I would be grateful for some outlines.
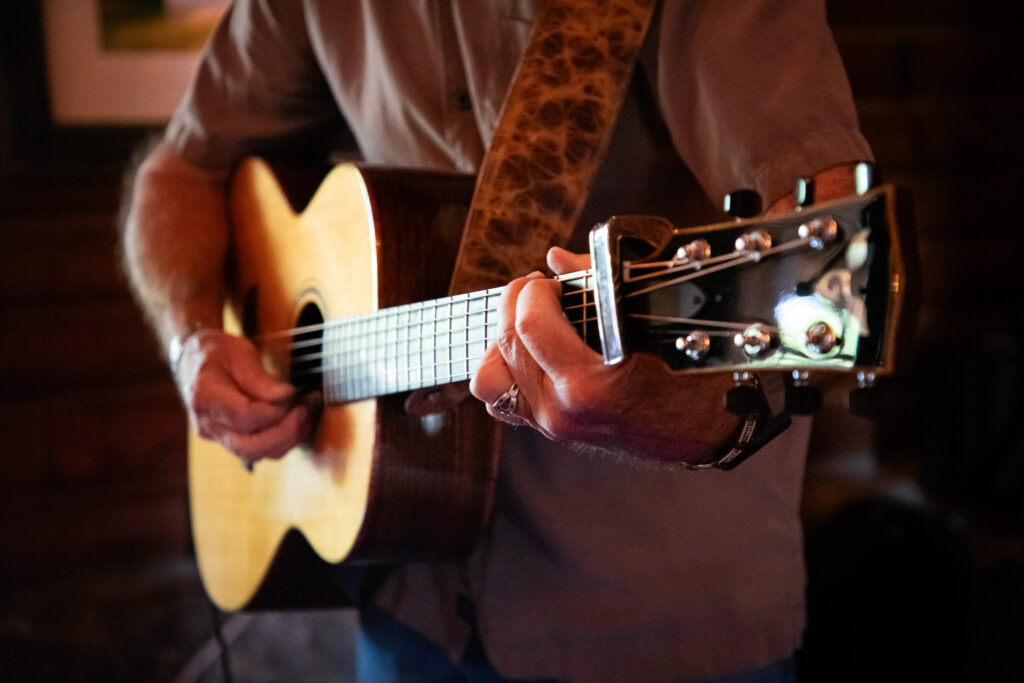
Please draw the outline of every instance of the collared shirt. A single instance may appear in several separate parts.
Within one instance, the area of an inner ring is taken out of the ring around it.
[[[394,573],[377,595],[378,603],[458,657],[471,628],[459,614],[460,595],[471,598],[483,644],[501,674],[514,678],[550,677],[580,680],[679,680],[753,669],[789,655],[798,646],[804,624],[804,575],[799,505],[809,422],[799,418],[787,432],[733,472],[666,471],[624,459],[594,457],[551,443],[528,429],[513,432],[503,455],[493,522],[487,536],[466,564],[412,564]],[[538,2],[529,0],[436,0],[376,1],[255,0],[237,3],[215,36],[194,83],[167,130],[168,140],[194,164],[224,167],[245,155],[273,150],[328,149],[347,123],[367,161],[435,169],[475,171],[497,124],[504,92],[525,46]],[[719,218],[717,198],[738,187],[756,187],[768,203],[789,192],[794,179],[841,163],[872,158],[859,131],[851,94],[819,0],[666,0],[652,29],[581,226],[617,213],[659,213],[684,226]]]

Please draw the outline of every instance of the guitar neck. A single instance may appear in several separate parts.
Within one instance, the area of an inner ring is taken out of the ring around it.
[[[321,327],[294,329],[292,372],[319,374],[327,403],[341,403],[466,380],[476,372],[488,347],[496,340],[498,333],[498,306],[503,287],[474,292],[382,309],[374,312],[325,322]],[[592,271],[582,271],[554,278],[563,284],[563,310],[586,343],[593,341],[594,302],[591,290]]]

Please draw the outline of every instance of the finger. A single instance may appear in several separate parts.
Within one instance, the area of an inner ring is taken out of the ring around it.
[[[525,406],[525,395],[518,390],[512,410],[505,411],[496,409],[494,405],[507,393],[511,392],[513,387],[518,386],[497,347],[491,347],[470,383],[471,393],[485,404],[488,413],[493,417],[501,421],[515,425],[529,424],[518,414]]]
[[[263,365],[256,349],[251,343],[246,341],[246,353],[230,354],[228,368],[239,388],[250,397],[273,403],[293,401],[297,390],[289,383],[279,380],[268,372]]]
[[[488,349],[481,364],[470,383],[471,393],[485,404],[488,414],[498,420],[513,426],[533,426],[532,414],[529,409],[525,393],[521,387],[516,399],[516,404],[512,411],[501,411],[494,408],[495,402],[511,389],[515,380],[498,347],[494,345]]]
[[[546,279],[538,272],[529,276],[515,280],[506,287],[499,304],[499,332],[497,345],[513,380],[519,385],[521,392],[537,398],[543,395],[546,379],[542,370],[532,358],[520,339],[516,326],[517,310],[520,305],[518,300],[521,292],[533,282],[550,282],[557,288],[558,284]]]
[[[550,280],[536,280],[526,283],[518,294],[515,326],[518,338],[524,347],[524,351],[552,381],[560,381],[569,374],[592,371],[596,367],[603,367],[600,354],[587,346],[564,317],[560,299],[560,287],[557,282]]]
[[[481,363],[470,382],[470,391],[474,397],[487,404],[492,404],[514,381],[509,369],[497,346],[492,346],[487,350]]]
[[[283,419],[271,426],[258,432],[247,434],[224,432],[216,439],[230,451],[244,460],[251,462],[268,458],[276,459],[282,457],[295,447],[310,440],[311,435],[322,407],[315,393],[287,412]]]
[[[492,347],[471,382],[471,393],[485,404],[487,412],[496,419],[515,426],[531,425],[524,391],[520,390],[516,397],[516,404],[510,412],[496,409],[494,405],[505,393],[510,391],[514,383],[512,375],[497,347]]]
[[[550,269],[555,273],[559,275],[570,273],[590,268],[591,260],[589,254],[578,254],[559,247],[552,247],[547,254],[547,263]]]
[[[252,433],[260,431],[281,420],[292,407],[291,401],[271,402],[251,398],[238,387],[226,373],[215,373],[212,369],[203,374],[197,382],[191,400],[191,406],[199,425],[206,429],[214,429],[242,433]]]

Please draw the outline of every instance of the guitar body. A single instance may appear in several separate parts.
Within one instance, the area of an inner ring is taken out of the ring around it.
[[[278,461],[261,461],[250,471],[218,445],[189,434],[189,471],[193,533],[202,578],[210,597],[223,609],[323,603],[312,567],[390,560],[444,558],[466,553],[487,523],[496,475],[496,433],[479,403],[469,399],[444,412],[415,416],[405,412],[405,394],[326,406],[311,447],[297,448]],[[296,213],[273,171],[262,160],[248,159],[237,171],[231,193],[231,216],[235,240],[229,272],[230,299],[225,316],[227,326],[254,338],[303,325],[445,295],[472,187],[471,180],[461,176],[340,166],[333,168],[303,211]],[[280,377],[289,378],[290,351],[282,339],[259,343],[267,365]]]

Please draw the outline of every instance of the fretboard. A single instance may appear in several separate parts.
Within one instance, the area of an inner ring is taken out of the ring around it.
[[[480,364],[487,348],[497,339],[499,325],[498,306],[503,287],[382,309],[371,313],[325,322],[322,331],[322,350],[318,356],[325,400],[329,403],[339,403],[445,384],[470,379]],[[556,278],[563,282],[563,309],[584,340],[590,342],[587,320],[592,318],[593,295],[590,291],[591,272],[584,271]]]

